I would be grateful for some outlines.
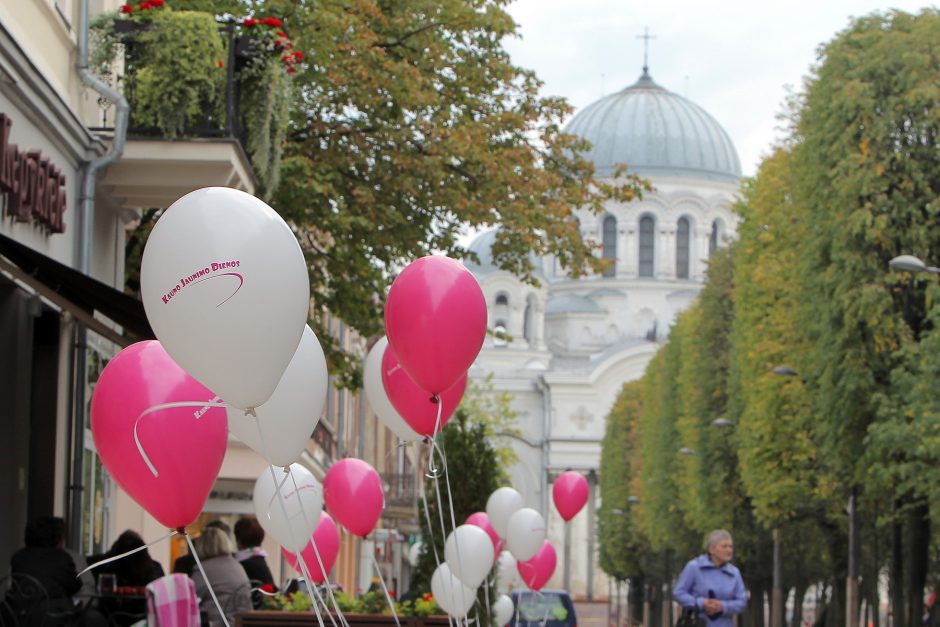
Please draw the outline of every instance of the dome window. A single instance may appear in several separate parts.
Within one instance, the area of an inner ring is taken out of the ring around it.
[[[680,279],[688,279],[690,272],[690,226],[688,218],[683,217],[679,219],[677,226],[676,247],[676,277]]]
[[[611,261],[610,266],[604,270],[603,277],[614,277],[616,272],[617,246],[616,238],[617,226],[616,218],[608,214],[603,220],[602,243],[602,258]]]
[[[646,215],[640,219],[639,228],[639,277],[653,277],[654,273],[655,239],[655,223],[653,217]]]

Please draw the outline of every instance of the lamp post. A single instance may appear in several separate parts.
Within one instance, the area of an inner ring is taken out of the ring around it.
[[[940,268],[929,266],[918,257],[911,255],[900,255],[890,260],[889,267],[895,270],[909,272],[927,272],[935,274],[940,273]]]

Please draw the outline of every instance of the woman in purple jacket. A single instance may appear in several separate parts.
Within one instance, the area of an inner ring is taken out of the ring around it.
[[[687,610],[695,610],[698,616],[705,618],[707,627],[732,627],[732,615],[742,613],[747,604],[747,594],[739,570],[730,563],[733,556],[733,542],[730,533],[724,530],[715,530],[708,535],[706,553],[693,559],[686,564],[673,591],[673,599]]]

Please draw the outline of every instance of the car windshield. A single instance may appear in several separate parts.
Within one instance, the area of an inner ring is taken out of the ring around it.
[[[565,620],[568,615],[568,610],[565,606],[560,595],[548,593],[544,594],[528,594],[520,596],[518,603],[518,609],[519,619],[524,621]]]

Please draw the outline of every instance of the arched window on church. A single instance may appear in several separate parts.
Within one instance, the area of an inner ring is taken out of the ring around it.
[[[682,216],[678,221],[677,227],[676,244],[676,277],[682,279],[688,279],[690,272],[690,224],[688,218]]]
[[[530,345],[535,341],[535,324],[536,302],[536,298],[534,294],[530,294],[526,300],[526,304],[523,323],[523,336]]]
[[[709,257],[717,250],[720,240],[723,235],[723,225],[720,219],[713,220],[709,241]]]
[[[604,270],[603,277],[614,277],[616,270],[617,246],[616,240],[617,230],[617,222],[615,217],[608,215],[603,219],[602,242],[602,257],[606,260],[610,260],[610,266]]]
[[[646,215],[640,219],[639,226],[639,277],[654,277],[655,238],[655,222],[652,216]]]
[[[495,304],[498,306],[508,306],[508,296],[506,293],[502,292],[496,295]]]

